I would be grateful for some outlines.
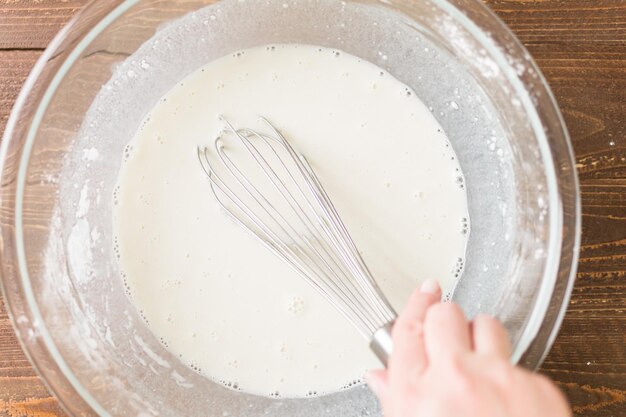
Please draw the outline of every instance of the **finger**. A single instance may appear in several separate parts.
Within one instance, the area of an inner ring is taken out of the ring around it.
[[[425,317],[427,308],[433,304],[441,300],[441,289],[439,283],[433,279],[429,279],[424,281],[418,290],[414,291],[403,311],[398,318],[397,321],[404,320],[408,322],[423,321]]]
[[[427,363],[423,339],[423,322],[429,307],[441,300],[441,291],[437,281],[429,280],[423,283],[419,290],[414,292],[405,308],[396,321],[392,332],[393,342],[393,352],[389,360],[389,371],[394,383],[406,383],[409,379],[422,372]]]
[[[464,314],[456,304],[450,303],[438,303],[430,308],[427,313],[424,323],[424,337],[426,353],[430,361],[435,361],[441,359],[446,359],[471,350],[471,340],[469,326]]]
[[[386,398],[388,390],[388,374],[387,370],[381,369],[383,370],[377,370],[371,371],[365,376],[365,380],[368,385],[381,402]]]
[[[546,415],[555,416],[572,416],[572,411],[564,394],[550,379],[543,375],[539,374],[534,374],[535,383],[533,384],[535,388],[536,396],[545,405]]]
[[[485,314],[481,314],[474,318],[473,323],[473,344],[475,352],[487,355],[499,357],[507,360],[511,354],[511,347],[507,332],[501,324],[494,318]]]

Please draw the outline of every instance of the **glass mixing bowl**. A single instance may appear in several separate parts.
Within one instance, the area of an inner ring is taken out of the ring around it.
[[[465,173],[471,221],[471,229],[465,269],[452,297],[471,316],[480,311],[492,314],[504,323],[514,344],[513,360],[533,369],[540,364],[556,336],[572,288],[579,244],[580,212],[576,174],[567,132],[553,97],[532,58],[501,21],[477,0],[390,1],[386,0],[223,0],[154,0],[100,1],[93,1],[64,28],[41,57],[24,86],[8,124],[1,150],[2,286],[12,320],[26,354],[71,415],[130,416],[359,416],[379,413],[373,396],[363,385],[321,397],[301,399],[266,398],[233,391],[197,374],[167,351],[147,327],[126,296],[115,258],[111,216],[113,189],[126,145],[151,107],[179,80],[213,59],[243,48],[275,43],[306,43],[339,49],[375,63],[411,87],[430,108],[449,136]]]

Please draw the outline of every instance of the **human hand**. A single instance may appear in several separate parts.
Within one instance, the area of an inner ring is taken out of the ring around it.
[[[571,413],[564,396],[548,378],[511,364],[509,360],[511,349],[506,331],[498,321],[486,315],[479,315],[472,322],[468,322],[460,308],[452,303],[442,303],[440,286],[433,280],[428,280],[413,294],[407,306],[397,319],[392,330],[393,350],[386,370],[372,371],[366,378],[369,385],[380,400],[385,417],[526,417],[531,416],[570,417]]]

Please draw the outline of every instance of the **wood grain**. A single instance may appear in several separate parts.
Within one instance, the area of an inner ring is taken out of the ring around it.
[[[622,0],[489,0],[486,1],[520,38],[535,58],[549,82],[561,107],[572,137],[581,183],[583,210],[583,239],[576,285],[561,332],[541,370],[556,381],[567,395],[577,416],[593,417],[626,416],[626,2]],[[9,111],[22,83],[41,51],[60,28],[87,1],[79,0],[0,0],[0,131],[4,130]],[[0,303],[0,417],[50,417],[63,415],[56,401],[50,396],[21,351],[3,307]]]
[[[0,0],[0,49],[44,49],[52,38],[59,30],[87,1],[81,0]]]

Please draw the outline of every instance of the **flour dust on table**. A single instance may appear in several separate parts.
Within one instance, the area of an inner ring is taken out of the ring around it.
[[[381,68],[340,51],[305,45],[272,45],[242,51],[211,62],[183,80],[159,101],[128,145],[115,192],[114,227],[119,249],[119,260],[131,298],[155,335],[175,354],[200,373],[232,388],[265,396],[300,397],[330,393],[358,383],[366,370],[380,366],[363,338],[322,296],[222,211],[197,160],[196,147],[211,145],[224,127],[220,114],[235,126],[264,130],[257,117],[261,115],[270,120],[311,163],[347,226],[370,269],[394,307],[400,310],[419,281],[437,277],[445,291],[450,293],[462,269],[468,234],[468,209],[463,176],[447,137],[429,110],[410,89]]]

